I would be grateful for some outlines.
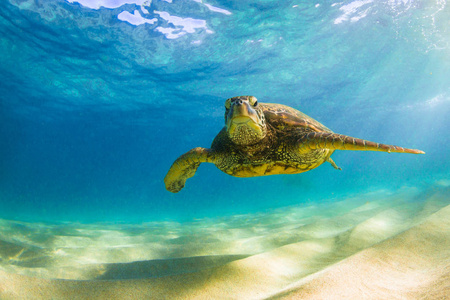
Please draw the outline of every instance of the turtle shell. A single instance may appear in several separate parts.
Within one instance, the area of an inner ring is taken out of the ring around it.
[[[264,113],[267,124],[268,123],[278,130],[285,130],[303,128],[307,131],[318,132],[333,132],[325,126],[314,119],[299,111],[290,107],[281,104],[265,103],[260,103],[261,107]]]

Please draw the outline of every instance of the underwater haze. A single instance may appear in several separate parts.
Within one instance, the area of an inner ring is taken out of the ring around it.
[[[121,222],[182,221],[261,212],[286,206],[330,203],[363,193],[383,191],[388,193],[410,188],[424,193],[436,186],[448,186],[450,178],[449,139],[450,87],[450,7],[446,0],[277,1],[155,0],[78,0],[10,0],[0,2],[0,218],[34,222]],[[253,94],[260,102],[285,104],[306,113],[335,132],[376,142],[423,150],[426,154],[420,155],[359,151],[336,151],[332,157],[343,170],[339,171],[326,164],[304,174],[238,178],[224,174],[211,164],[202,164],[180,193],[172,194],[165,189],[163,179],[175,158],[195,147],[208,147],[224,125],[224,103],[227,98]]]

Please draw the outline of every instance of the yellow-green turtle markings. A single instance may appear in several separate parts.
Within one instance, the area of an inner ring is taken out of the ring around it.
[[[279,104],[258,103],[257,99],[252,96],[241,96],[227,99],[225,103],[225,126],[215,138],[210,148],[195,148],[182,155],[173,163],[164,180],[167,190],[175,193],[180,191],[184,186],[187,179],[193,176],[200,164],[206,162],[213,163],[222,171],[230,175],[238,177],[249,177],[280,174],[293,174],[305,172],[314,169],[326,161],[330,162],[334,168],[341,170],[330,157],[335,150],[362,150],[422,154],[423,151],[376,143],[335,133],[320,123],[299,111],[287,106]]]

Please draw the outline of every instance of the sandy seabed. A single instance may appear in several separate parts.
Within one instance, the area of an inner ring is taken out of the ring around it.
[[[425,189],[405,188],[395,192],[379,191],[321,204],[313,203],[273,210],[269,212],[199,220],[187,223],[161,222],[128,225],[124,224],[47,224],[0,220],[0,299],[450,299],[450,188],[447,180]]]

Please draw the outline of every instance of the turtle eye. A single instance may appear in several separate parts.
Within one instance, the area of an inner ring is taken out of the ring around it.
[[[225,103],[225,107],[226,109],[230,109],[231,105],[231,100],[229,99],[227,99]]]
[[[255,107],[257,106],[258,102],[257,103],[257,98],[253,96],[249,96],[248,100],[251,105]]]

